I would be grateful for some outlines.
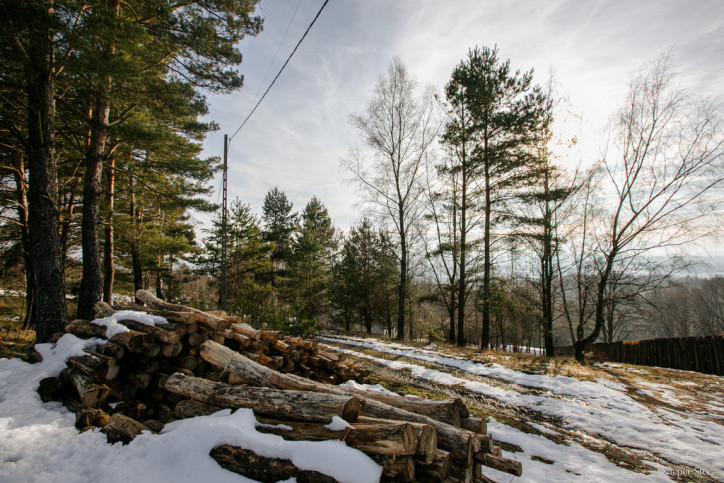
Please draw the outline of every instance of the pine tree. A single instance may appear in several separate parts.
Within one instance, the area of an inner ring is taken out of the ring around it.
[[[298,229],[299,219],[298,214],[292,212],[293,204],[289,202],[286,194],[277,187],[273,187],[266,195],[264,200],[262,217],[263,225],[261,235],[264,242],[274,244],[271,260],[273,264],[272,270],[270,274],[272,286],[276,288],[279,283],[278,278],[285,275],[291,257],[294,235]]]
[[[320,319],[327,307],[329,298],[328,292],[333,256],[336,248],[335,231],[326,207],[314,196],[306,205],[301,217],[302,221],[299,236],[293,241],[293,252],[290,258],[287,292],[287,296],[291,301],[296,320],[295,332],[305,332],[317,326]]]
[[[543,114],[546,98],[538,87],[532,85],[532,71],[522,74],[518,71],[510,72],[510,61],[500,62],[498,58],[498,48],[475,48],[470,50],[464,65],[464,75],[452,83],[464,86],[465,100],[471,116],[475,131],[476,146],[472,156],[475,160],[483,213],[483,261],[482,306],[483,321],[481,347],[486,348],[490,345],[490,314],[492,242],[492,228],[509,217],[511,202],[517,198],[516,190],[530,181],[530,172],[526,169],[531,158],[531,148]],[[464,287],[464,278],[461,273],[460,286]]]

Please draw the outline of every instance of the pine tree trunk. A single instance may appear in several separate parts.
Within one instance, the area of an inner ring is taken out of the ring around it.
[[[28,37],[28,63],[26,67],[28,103],[28,144],[29,194],[28,233],[30,245],[30,255],[33,259],[35,296],[34,304],[37,308],[36,331],[37,342],[48,342],[54,332],[62,332],[67,320],[65,301],[65,281],[61,263],[58,231],[59,223],[57,169],[54,150],[54,74],[53,33],[46,28],[51,22],[53,5],[51,1],[39,3]]]
[[[35,292],[33,259],[31,255],[30,241],[28,227],[28,204],[25,177],[25,166],[23,153],[18,152],[15,158],[15,164],[13,173],[16,186],[16,197],[18,217],[21,234],[21,243],[23,254],[25,268],[26,302],[26,310],[23,321],[23,326],[25,330],[34,328],[37,312],[34,300]]]
[[[107,173],[108,187],[107,200],[108,214],[107,225],[105,231],[104,258],[104,281],[103,300],[108,303],[112,303],[112,297],[114,278],[114,261],[113,257],[114,245],[113,241],[114,217],[115,165],[115,155],[109,158]]]
[[[466,254],[467,250],[466,243],[466,214],[467,209],[466,202],[466,179],[465,152],[463,151],[462,188],[460,214],[460,248],[459,267],[458,310],[457,345],[463,348],[466,344],[465,335],[465,315],[466,283]]]
[[[100,223],[99,211],[101,188],[101,179],[105,148],[109,125],[111,101],[112,78],[110,74],[106,74],[101,80],[96,97],[96,102],[91,122],[91,136],[90,147],[86,155],[86,167],[83,196],[82,239],[82,249],[83,271],[78,302],[77,318],[93,319],[93,306],[102,299],[103,285],[101,265],[101,259],[98,240],[98,230]],[[118,15],[120,0],[110,0],[107,8]],[[113,53],[114,47],[112,43],[106,46],[108,53]]]
[[[491,296],[490,277],[491,268],[490,257],[490,226],[491,222],[490,191],[488,167],[486,158],[485,163],[485,202],[484,235],[483,243],[484,247],[483,286],[482,316],[483,314],[481,341],[481,349],[487,349],[490,345],[490,311],[491,307],[490,300]]]
[[[131,180],[130,207],[129,212],[133,228],[131,247],[132,267],[133,276],[134,294],[143,289],[142,284],[142,267],[138,237],[139,223],[139,217],[137,212],[135,194],[133,186],[133,178],[131,175]],[[135,299],[135,303],[140,304],[144,304],[137,296]]]

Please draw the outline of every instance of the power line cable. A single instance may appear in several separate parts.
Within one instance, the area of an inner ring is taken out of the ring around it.
[[[266,80],[271,69],[282,45],[295,18],[301,4],[303,0],[299,0],[298,4],[291,18],[281,39],[274,55],[262,80],[259,85],[258,89],[253,98],[257,98],[257,97],[261,91],[263,85]]]
[[[235,132],[229,138],[229,143],[244,126],[256,110],[281,74],[307,35],[329,1],[330,0],[325,0],[325,1],[310,24],[281,68],[271,83],[257,103]]]

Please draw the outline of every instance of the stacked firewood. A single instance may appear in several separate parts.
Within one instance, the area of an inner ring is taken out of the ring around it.
[[[520,476],[521,464],[501,457],[501,451],[487,434],[485,420],[471,416],[460,399],[431,400],[357,390],[328,384],[343,380],[364,378],[365,372],[340,356],[320,350],[313,340],[283,337],[277,332],[256,330],[237,318],[164,303],[145,291],[136,295],[148,305],[142,310],[165,317],[170,323],[152,326],[130,320],[119,320],[129,331],[117,333],[94,350],[68,360],[67,368],[57,377],[42,380],[38,389],[43,400],[62,400],[77,416],[76,426],[82,430],[99,427],[111,441],[128,442],[145,430],[158,433],[169,421],[209,414],[224,408],[252,408],[259,422],[258,431],[273,433],[291,440],[340,440],[366,454],[383,467],[382,481],[491,481],[482,475],[482,465]],[[210,454],[223,467],[260,481],[276,481],[294,477],[299,481],[335,481],[316,472],[298,470],[290,461],[263,457],[250,451],[225,445],[213,449]],[[85,338],[106,338],[106,327],[78,319],[67,326],[65,331]],[[111,306],[100,302],[95,309],[99,318],[113,314],[114,308],[139,310],[141,306]],[[334,425],[335,415],[349,423],[340,429]]]

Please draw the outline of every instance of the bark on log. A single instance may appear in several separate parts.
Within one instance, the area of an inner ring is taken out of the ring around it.
[[[179,402],[174,409],[174,414],[178,419],[183,419],[212,414],[223,409],[221,407],[208,404],[192,399],[187,399]]]
[[[261,340],[261,331],[255,329],[245,324],[238,323],[234,323],[231,327],[232,330],[249,338],[253,340]]]
[[[165,318],[172,323],[179,323],[190,326],[195,325],[198,319],[197,314],[189,312],[174,311],[166,310],[150,310],[150,314],[161,316]]]
[[[66,375],[66,380],[70,385],[74,387],[78,394],[81,404],[85,407],[98,408],[103,404],[109,393],[108,387],[93,383],[90,377],[78,371],[72,370]]]
[[[360,401],[356,397],[303,391],[288,391],[265,388],[236,386],[213,382],[200,378],[190,377],[176,373],[170,376],[166,384],[166,390],[210,404],[234,408],[249,408],[260,414],[306,421],[331,422],[333,416],[339,416],[349,422],[355,422],[360,412]]]
[[[197,309],[169,303],[162,301],[150,293],[144,290],[137,290],[136,297],[146,303],[149,307],[157,310],[161,310],[183,312],[191,312],[197,316],[197,322],[202,324],[217,331],[222,331],[230,327],[231,324],[222,318],[211,315]]]
[[[442,400],[434,400],[418,398],[410,398],[394,394],[386,394],[375,392],[352,389],[346,389],[347,392],[354,393],[367,398],[372,399],[415,413],[427,416],[440,421],[459,427],[461,426],[462,414],[467,413],[467,409],[464,404],[459,398]]]
[[[261,425],[256,427],[259,432],[279,435],[288,440],[308,440],[312,441],[333,440],[342,440],[349,446],[368,454],[411,456],[417,453],[419,440],[416,432],[410,423],[400,421],[380,420],[353,423],[351,428],[335,431],[328,429],[321,424],[297,422],[259,417],[257,419]]]
[[[98,427],[103,427],[108,424],[110,416],[104,411],[99,409],[86,408],[76,414],[76,428],[81,429],[89,426]]]
[[[484,462],[482,463],[486,466],[502,472],[508,473],[517,476],[521,476],[522,472],[522,466],[520,462],[493,455],[494,454],[487,453],[484,457]]]
[[[92,355],[87,355],[83,356],[70,357],[67,362],[68,366],[78,370],[88,376],[96,382],[102,383],[116,378],[119,374],[120,368],[115,359],[109,357],[103,358]]]
[[[150,429],[137,421],[120,413],[114,413],[109,419],[108,423],[100,430],[107,435],[109,442],[114,442],[121,441],[125,444],[128,443],[145,430],[150,431]]]
[[[424,456],[423,460],[429,463],[434,459],[437,449],[437,433],[434,428],[430,425],[414,422],[410,422],[404,421],[415,431],[418,442],[418,446],[417,455]],[[355,424],[355,427],[360,424],[371,424],[396,423],[400,421],[386,419],[367,417],[369,416],[360,416]]]
[[[128,330],[130,331],[117,334],[111,337],[110,341],[120,345],[132,352],[137,353],[143,353],[145,349],[148,345],[151,337],[146,334],[132,330]]]
[[[180,341],[180,335],[174,331],[170,331],[160,327],[150,326],[134,320],[121,320],[118,322],[131,329],[151,335],[157,340],[168,344]]]
[[[93,309],[95,318],[103,318],[111,316],[115,313],[115,309],[108,303],[103,301],[100,301],[95,304]]]
[[[416,481],[416,468],[414,459],[410,456],[405,456],[397,457],[389,455],[368,454],[369,457],[383,468],[382,474],[380,480],[382,482],[411,482]]]
[[[441,481],[445,480],[449,473],[452,458],[450,453],[444,450],[439,449],[434,452],[432,461],[428,462],[423,459],[415,458],[416,462],[415,468],[416,472],[416,478],[420,481]]]
[[[465,429],[469,431],[480,434],[487,434],[487,426],[485,418],[473,417],[464,417],[461,422],[461,426]]]
[[[287,480],[294,477],[298,483],[335,483],[336,479],[315,471],[301,470],[294,466],[290,460],[263,457],[249,450],[227,445],[221,445],[211,450],[210,455],[219,465],[228,470],[259,481],[268,482]]]
[[[173,343],[167,344],[161,344],[161,353],[164,357],[169,358],[174,357],[181,353],[183,349],[183,344],[179,341]]]

